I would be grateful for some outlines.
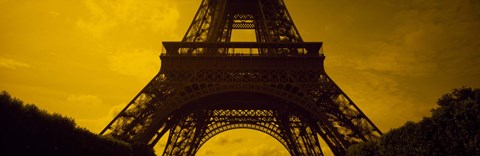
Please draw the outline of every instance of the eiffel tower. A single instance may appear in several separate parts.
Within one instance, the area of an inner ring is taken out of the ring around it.
[[[348,147],[353,144],[380,137],[381,132],[338,86],[332,80],[325,72],[323,64],[325,57],[322,51],[322,42],[304,42],[301,37],[290,16],[283,0],[203,0],[194,19],[181,42],[162,42],[166,52],[161,54],[161,70],[106,127],[100,134],[107,135],[132,143],[141,143],[153,147],[161,137],[168,133],[168,139],[163,155],[194,155],[204,143],[217,134],[230,130],[243,128],[256,130],[266,133],[277,140],[293,155],[323,155],[319,140],[323,139],[335,155],[345,155]],[[232,30],[247,29],[255,32],[256,42],[231,42]]]

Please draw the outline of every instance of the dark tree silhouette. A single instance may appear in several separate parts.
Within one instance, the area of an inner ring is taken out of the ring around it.
[[[385,134],[378,140],[371,141],[351,146],[348,151],[348,155],[356,156],[361,155],[478,155],[480,152],[480,89],[464,88],[459,89],[454,89],[453,92],[445,95],[438,100],[439,107],[432,110],[432,117],[425,117],[417,123],[412,122],[408,122],[400,128],[394,129]]]
[[[115,139],[97,135],[83,128],[77,126],[72,118],[68,118],[56,113],[50,114],[43,110],[39,110],[36,106],[29,104],[25,104],[19,99],[12,98],[7,92],[4,91],[0,93],[0,156],[45,155],[54,156],[104,156],[110,155],[121,156],[134,156],[138,155],[147,156],[151,156],[155,155],[153,149],[140,145],[132,145]]]

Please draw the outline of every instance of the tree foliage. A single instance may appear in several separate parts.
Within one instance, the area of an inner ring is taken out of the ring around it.
[[[91,156],[110,155],[122,156],[151,155],[155,155],[153,149],[145,147],[144,145],[133,145],[115,139],[97,135],[83,128],[77,126],[72,118],[65,117],[56,113],[50,114],[43,110],[38,109],[35,105],[25,104],[21,101],[10,96],[6,91],[0,93],[0,147],[0,155],[5,156],[30,155],[69,156],[82,156],[87,155]]]
[[[412,122],[408,122],[400,128],[394,129],[383,135],[380,139],[354,145],[349,148],[347,155],[357,156],[362,155],[478,155],[480,152],[480,89],[464,88],[459,89],[454,89],[452,93],[447,94],[441,97],[437,102],[439,107],[432,110],[432,117],[425,117],[420,121],[416,123]]]

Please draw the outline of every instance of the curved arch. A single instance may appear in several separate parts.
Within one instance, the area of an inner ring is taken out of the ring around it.
[[[237,129],[249,129],[261,132],[270,136],[277,140],[279,143],[283,145],[286,150],[288,150],[288,146],[286,142],[282,137],[280,132],[276,132],[272,130],[267,127],[259,125],[251,124],[232,124],[230,125],[226,125],[216,128],[219,131],[213,130],[213,132],[211,133],[207,133],[207,135],[201,140],[197,149],[198,150],[209,140],[215,136],[224,132]],[[250,125],[251,127],[248,126]]]
[[[221,114],[230,114],[229,119],[217,120],[208,125],[202,138],[199,143],[197,150],[205,143],[214,136],[226,131],[230,130],[243,128],[255,130],[262,132],[271,136],[278,141],[287,149],[288,146],[284,136],[282,136],[280,127],[277,122],[278,121],[275,110],[287,104],[276,97],[271,97],[271,95],[259,94],[252,92],[240,92],[237,91],[233,92],[225,92],[200,98],[195,102],[190,103],[187,105],[194,105],[198,107],[197,110],[204,110],[206,109],[212,111],[210,115],[213,116]],[[236,96],[225,101],[218,101],[217,97],[229,97],[233,95],[237,95],[240,94],[247,97]],[[271,120],[253,119],[257,117],[267,117]],[[240,106],[233,106],[234,108],[230,108],[231,106],[236,104],[242,104],[241,108],[237,108]],[[257,99],[263,97],[265,101],[261,102]],[[236,119],[245,120],[249,121],[237,121]],[[222,113],[222,111],[230,111],[227,113]],[[237,115],[230,115],[235,114]]]
[[[180,124],[173,125],[174,132],[170,131],[174,136],[169,138],[169,146],[164,153],[177,154],[178,149],[182,149],[188,144],[194,143],[196,147],[186,148],[184,152],[190,154],[195,154],[200,148],[205,143],[214,136],[226,131],[241,128],[251,129],[259,131],[271,136],[281,143],[292,155],[298,155],[301,153],[322,153],[317,139],[319,131],[311,131],[307,134],[301,129],[305,128],[316,129],[316,124],[308,122],[312,120],[315,115],[284,97],[248,90],[223,88],[223,90],[218,90],[210,94],[196,95],[195,99],[179,108],[186,111],[178,112],[177,116],[182,117],[175,120]]]

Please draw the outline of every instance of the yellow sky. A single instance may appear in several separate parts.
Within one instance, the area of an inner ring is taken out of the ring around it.
[[[119,109],[123,108],[150,80],[160,70],[159,54],[161,50],[161,41],[179,41],[185,33],[198,7],[200,0],[43,0],[0,0],[0,90],[5,90],[28,103],[32,103],[50,112],[57,112],[74,118],[78,124],[94,132],[99,132]],[[326,58],[325,66],[328,73],[334,80],[374,122],[384,132],[401,125],[409,120],[415,121],[428,114],[435,104],[437,98],[454,88],[464,86],[480,88],[480,2],[476,0],[421,0],[411,1],[393,0],[389,1],[379,0],[364,1],[352,0],[284,0],[296,25],[305,41],[323,41]],[[198,155],[287,155],[286,150],[272,138],[265,134],[250,130],[233,130],[214,137],[201,148]]]

